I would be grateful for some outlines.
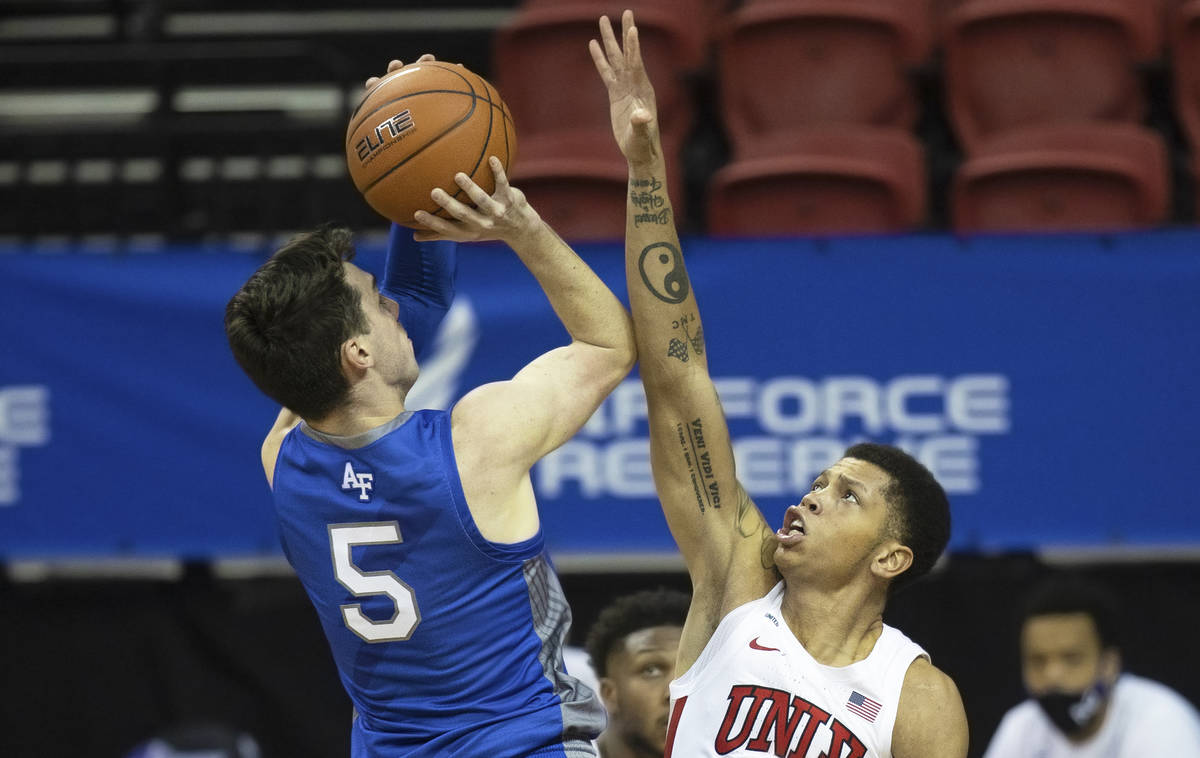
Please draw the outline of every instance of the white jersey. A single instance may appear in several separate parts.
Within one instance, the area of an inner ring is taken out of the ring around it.
[[[1147,758],[1161,756],[1176,758],[1200,758],[1200,715],[1185,698],[1164,685],[1138,676],[1123,673],[1116,682],[1103,724],[1093,737],[1080,744],[1071,743],[1052,723],[1034,700],[1028,700],[1007,711],[983,758]]]
[[[672,708],[666,757],[787,755],[799,758],[890,758],[893,727],[905,675],[913,660],[929,655],[898,630],[886,625],[867,658],[840,668],[817,663],[783,621],[781,607],[785,583],[780,582],[764,597],[734,609],[720,623],[694,665],[670,685]]]

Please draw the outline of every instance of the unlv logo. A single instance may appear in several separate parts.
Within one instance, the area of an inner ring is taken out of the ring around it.
[[[363,502],[369,502],[371,498],[370,494],[373,490],[373,473],[369,472],[355,472],[349,460],[345,465],[341,489],[345,491],[356,489],[359,491],[358,499]]]
[[[731,688],[727,712],[715,739],[714,748],[718,754],[727,754],[738,749],[768,753],[778,756],[807,756],[813,744],[824,744],[829,747],[818,754],[824,758],[864,758],[868,749],[848,728],[826,711],[804,699],[782,690],[750,685],[738,685]],[[826,725],[818,738],[818,727]],[[850,752],[842,754],[847,746]]]

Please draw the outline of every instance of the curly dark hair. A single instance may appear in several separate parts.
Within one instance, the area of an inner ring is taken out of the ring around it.
[[[328,225],[294,237],[260,267],[227,304],[224,321],[226,334],[235,359],[259,389],[274,400],[306,419],[322,419],[344,402],[350,388],[342,371],[339,353],[342,342],[354,335],[370,331],[358,292],[347,283],[342,262],[354,259],[351,230]]]
[[[944,490],[929,470],[910,454],[896,447],[874,443],[861,443],[849,447],[842,455],[871,463],[883,469],[892,481],[883,493],[889,504],[890,510],[887,526],[889,533],[914,552],[912,565],[892,582],[888,590],[891,594],[910,585],[930,571],[949,542],[951,530],[951,518],[949,502]]]
[[[629,635],[643,629],[659,626],[684,626],[691,598],[688,594],[677,590],[660,587],[619,597],[603,609],[587,634],[585,645],[592,666],[598,677],[607,676],[608,657],[618,650]]]

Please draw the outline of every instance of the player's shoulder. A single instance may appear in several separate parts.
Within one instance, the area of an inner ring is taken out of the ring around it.
[[[1117,690],[1126,692],[1140,700],[1151,699],[1187,702],[1182,696],[1169,686],[1156,680],[1130,673],[1122,673],[1117,681]]]
[[[1035,700],[1027,699],[1008,709],[1003,716],[989,740],[983,758],[1005,758],[1018,755],[1027,755],[1031,753],[1034,745],[1043,744],[1046,740],[1047,720]]]
[[[967,722],[962,700],[957,687],[951,677],[932,664],[927,658],[922,656],[914,659],[908,668],[904,678],[893,736],[893,755],[897,758],[960,758],[966,755],[967,743]]]
[[[267,434],[260,447],[260,460],[269,486],[273,488],[275,473],[281,453],[286,441],[294,434],[298,433],[299,420],[297,417],[297,422],[289,425],[276,424]]]
[[[1200,724],[1200,714],[1188,699],[1167,685],[1148,678],[1126,673],[1121,675],[1114,695],[1127,704],[1146,714],[1152,714],[1156,720],[1183,721],[1193,725]]]
[[[907,670],[902,689],[902,698],[911,697],[915,703],[932,704],[961,703],[957,687],[950,676],[934,665],[924,655],[914,659]]]

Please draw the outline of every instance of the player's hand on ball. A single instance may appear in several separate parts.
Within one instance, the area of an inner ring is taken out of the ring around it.
[[[658,151],[656,102],[653,87],[647,75],[641,55],[638,35],[632,11],[626,10],[622,17],[622,42],[618,42],[611,23],[606,15],[600,18],[601,43],[593,39],[589,43],[589,50],[597,70],[608,91],[613,132],[620,149],[630,163],[645,163],[657,156]]]
[[[535,230],[541,223],[540,217],[528,203],[520,190],[509,185],[502,163],[497,157],[491,156],[488,161],[495,180],[495,191],[490,195],[462,172],[455,175],[455,182],[465,193],[474,206],[466,204],[439,188],[431,191],[431,197],[451,218],[447,219],[422,211],[417,211],[413,218],[426,229],[416,231],[413,238],[418,241],[449,240],[460,242],[495,240],[510,242]]]
[[[386,73],[390,73],[401,68],[406,64],[399,60],[393,60],[389,62]],[[365,81],[364,88],[368,90],[377,84],[382,77],[378,76],[372,76]],[[427,53],[422,55],[417,59],[417,63],[436,60],[435,56]]]

